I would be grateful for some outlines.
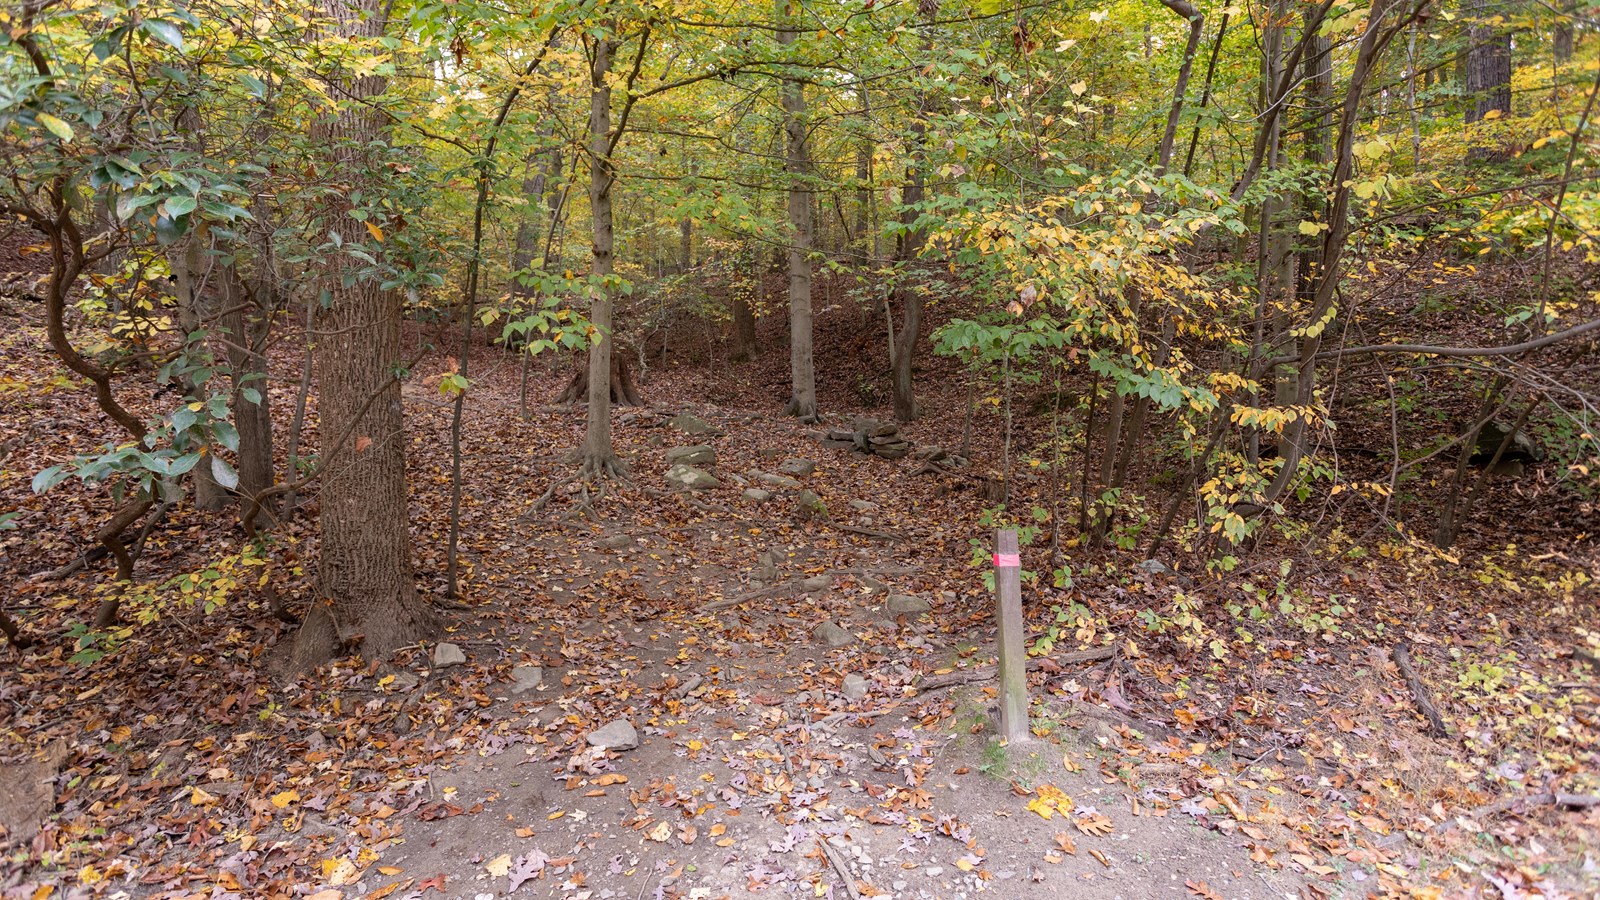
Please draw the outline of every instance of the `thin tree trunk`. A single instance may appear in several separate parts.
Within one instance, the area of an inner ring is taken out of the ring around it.
[[[232,407],[238,438],[238,492],[256,496],[274,484],[274,437],[270,409],[270,395],[267,360],[262,350],[270,325],[272,308],[257,306],[247,315],[248,300],[245,287],[232,265],[222,266],[223,303],[226,312],[221,323],[227,334],[227,355],[232,373]],[[274,502],[269,500],[268,514],[275,511]]]
[[[1169,168],[1176,133],[1180,121],[1194,62],[1203,35],[1204,17],[1198,9],[1186,0],[1160,0],[1166,7],[1189,22],[1189,33],[1168,113],[1168,117],[1158,151],[1157,175],[1164,175]]]
[[[596,280],[609,281],[614,272],[614,221],[612,193],[616,177],[612,158],[611,89],[608,79],[617,45],[609,34],[593,40],[590,79],[590,110],[588,143],[592,257],[591,272]],[[589,320],[595,331],[595,340],[589,351],[588,399],[586,433],[577,455],[585,477],[608,477],[622,474],[622,467],[612,447],[610,418],[613,339],[613,297],[610,287],[594,291]]]
[[[397,649],[437,633],[438,619],[416,590],[411,555],[401,385],[390,373],[403,359],[401,327],[404,297],[369,278],[355,277],[342,253],[323,261],[322,287],[331,301],[318,317],[317,367],[321,434],[325,445],[316,598],[293,644],[292,665],[302,669],[321,664],[353,647],[369,660],[385,659]],[[335,116],[325,116],[312,127],[313,144],[327,152],[323,171],[342,173],[376,194],[383,189],[360,174],[382,166],[373,147],[387,136],[388,118],[371,103],[387,88],[383,77],[341,74],[340,94],[357,101]],[[374,39],[385,33],[387,7],[375,0],[322,0],[332,31],[345,40]],[[353,219],[347,193],[329,199],[323,210],[324,228],[342,236],[345,245],[366,243],[369,224],[380,228],[388,223]],[[343,458],[328,466],[338,447],[326,446],[349,427],[359,435]]]
[[[1341,123],[1334,156],[1334,167],[1328,182],[1331,197],[1321,253],[1317,260],[1315,288],[1302,321],[1320,322],[1332,307],[1349,229],[1350,177],[1353,165],[1353,146],[1360,123],[1359,110],[1367,83],[1385,45],[1383,22],[1393,0],[1374,0],[1369,13],[1367,26],[1360,39],[1343,104]],[[1304,452],[1310,415],[1299,415],[1286,427],[1280,448],[1282,467],[1266,490],[1263,506],[1272,506],[1295,480]],[[1316,362],[1322,339],[1330,329],[1325,329],[1301,341],[1297,374],[1297,391],[1294,405],[1310,411],[1315,402]]]
[[[787,203],[789,222],[788,249],[791,379],[791,397],[784,412],[805,422],[817,421],[817,402],[815,378],[811,288],[812,278],[810,254],[813,240],[813,212],[810,186],[804,181],[809,170],[806,140],[806,101],[802,82],[786,76],[780,84],[785,142],[785,167],[789,182]],[[786,48],[794,46],[797,31],[788,20],[785,0],[777,0],[777,17],[786,24],[779,33],[780,44]]]
[[[1229,27],[1229,11],[1225,9],[1219,23],[1219,27],[1208,63],[1201,97],[1197,107],[1202,110],[1208,107],[1212,94],[1214,78],[1221,47]],[[1191,174],[1200,134],[1200,123],[1197,118],[1193,129],[1183,171],[1186,178]]]

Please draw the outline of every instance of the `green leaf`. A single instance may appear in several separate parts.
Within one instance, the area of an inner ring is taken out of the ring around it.
[[[188,407],[184,406],[175,411],[172,416],[172,424],[175,432],[180,433],[187,431],[195,425],[199,418],[197,413]]]
[[[239,483],[239,475],[226,461],[219,457],[211,456],[211,471],[218,484],[228,490],[236,490]]]
[[[69,476],[64,465],[56,465],[48,468],[40,472],[33,478],[31,486],[34,493],[43,493],[65,480]]]
[[[242,73],[239,78],[245,86],[252,94],[258,98],[264,98],[266,93],[266,85],[262,80],[255,76],[247,73]]]
[[[165,215],[171,218],[175,219],[193,212],[197,205],[196,198],[189,196],[173,196],[166,199],[162,208]]]
[[[73,129],[66,122],[55,116],[45,113],[37,113],[36,118],[38,123],[64,143],[72,141],[74,136]]]
[[[146,19],[140,25],[147,33],[166,44],[181,52],[184,48],[182,33],[178,26],[170,22],[157,19]]]

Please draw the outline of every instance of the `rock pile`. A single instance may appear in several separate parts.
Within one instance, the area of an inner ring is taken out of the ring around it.
[[[911,454],[911,443],[900,434],[899,425],[875,419],[863,418],[852,421],[849,430],[833,429],[825,432],[822,438],[824,446],[871,454],[887,459],[899,459]]]

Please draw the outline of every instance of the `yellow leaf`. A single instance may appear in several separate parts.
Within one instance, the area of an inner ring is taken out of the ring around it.
[[[660,822],[645,835],[651,840],[657,842],[664,842],[668,840],[672,833],[670,825],[665,822]]]
[[[271,799],[272,804],[279,809],[285,809],[292,803],[297,802],[300,798],[296,790],[287,790],[274,795]]]
[[[199,787],[193,787],[190,800],[193,805],[198,806],[204,806],[216,804],[218,802],[218,798]]]
[[[369,221],[364,222],[367,229],[374,239],[380,243],[384,242],[384,233],[380,227]]]
[[[1088,87],[1086,81],[1080,80],[1070,85],[1070,89],[1075,96],[1082,96],[1086,91]]]
[[[400,867],[390,866],[378,866],[378,872],[386,876],[393,876],[402,874],[404,870]]]
[[[1055,813],[1065,815],[1074,808],[1074,803],[1070,797],[1052,785],[1042,784],[1036,790],[1037,797],[1027,804],[1027,809],[1037,814],[1046,820],[1050,820]]]
[[[498,878],[507,876],[512,864],[512,857],[508,854],[501,854],[490,861],[486,866],[486,871],[493,877]]]

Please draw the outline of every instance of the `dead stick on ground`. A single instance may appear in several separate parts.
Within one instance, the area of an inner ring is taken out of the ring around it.
[[[1417,707],[1428,720],[1432,728],[1438,735],[1448,737],[1450,732],[1444,720],[1433,703],[1428,690],[1421,680],[1411,661],[1409,646],[1403,642],[1394,647],[1391,654],[1392,658],[1403,677],[1406,681]]]
[[[985,666],[970,670],[930,676],[919,682],[915,687],[918,694],[997,678],[996,666]],[[1052,663],[1059,665],[1104,660],[1116,655],[1117,647],[1102,647],[1062,654],[1052,657],[1028,659],[1027,671],[1037,671]]]
[[[711,612],[730,607],[755,599],[795,592],[801,588],[804,579],[797,579],[773,585],[733,597],[707,603],[699,607],[696,611],[702,613]]]
[[[827,842],[825,838],[818,836],[818,845],[824,855],[843,883],[848,895],[853,900],[860,900],[861,896],[844,862]]]

